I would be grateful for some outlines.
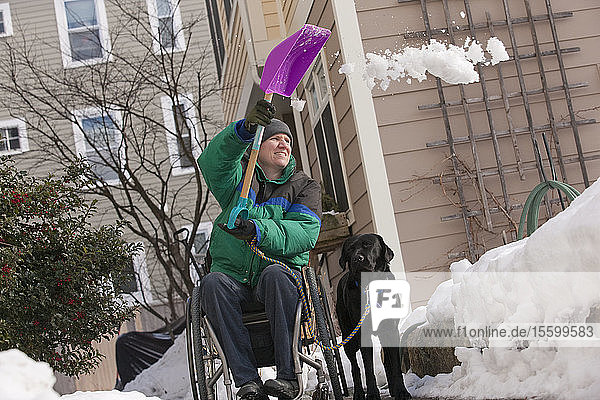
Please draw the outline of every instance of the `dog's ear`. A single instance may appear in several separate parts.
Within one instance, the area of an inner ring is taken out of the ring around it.
[[[381,254],[378,260],[377,259],[377,264],[382,265],[384,266],[384,270],[386,271],[390,271],[389,262],[393,259],[394,255],[394,254],[391,248],[386,244],[381,236],[376,234],[376,235],[378,239],[382,250],[381,249]]]
[[[341,251],[341,254],[339,260],[339,264],[343,272],[346,268],[346,266],[349,260],[349,246],[350,248],[352,241],[353,243],[353,237],[350,237],[344,241]]]

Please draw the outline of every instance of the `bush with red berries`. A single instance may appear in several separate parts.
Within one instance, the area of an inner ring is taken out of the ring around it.
[[[48,362],[54,370],[73,376],[89,372],[97,366],[103,357],[92,344],[114,335],[121,324],[132,316],[133,308],[121,299],[118,288],[131,278],[129,274],[132,257],[139,249],[137,245],[124,242],[122,238],[122,224],[94,226],[89,223],[95,212],[95,201],[86,200],[80,190],[91,183],[83,179],[83,164],[69,167],[61,177],[50,176],[40,179],[18,170],[9,158],[0,158],[0,351],[16,347],[34,359]]]

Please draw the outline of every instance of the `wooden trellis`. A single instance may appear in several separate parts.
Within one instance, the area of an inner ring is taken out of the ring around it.
[[[431,27],[427,0],[398,0],[399,3],[420,1],[424,30],[404,33],[405,39],[424,38],[428,40],[442,35],[448,38],[450,43],[455,44],[455,33],[467,31],[474,41],[477,31],[487,30],[491,36],[496,36],[495,28],[507,29],[513,54],[509,60],[495,65],[500,89],[500,93],[490,94],[482,66],[476,64],[482,96],[466,98],[464,85],[459,85],[460,99],[447,101],[441,79],[435,78],[440,102],[418,106],[420,110],[440,109],[444,123],[446,139],[425,144],[430,148],[448,147],[453,172],[437,179],[433,183],[455,183],[461,212],[442,217],[442,221],[462,219],[465,227],[468,251],[448,256],[467,256],[472,262],[481,255],[474,240],[472,218],[482,215],[488,230],[493,230],[492,214],[502,212],[509,214],[513,211],[521,208],[523,204],[511,204],[506,178],[506,174],[518,174],[522,181],[527,170],[537,170],[541,182],[546,179],[537,137],[540,132],[548,132],[551,136],[554,153],[548,148],[549,160],[555,160],[558,165],[557,179],[569,183],[565,165],[572,163],[579,163],[585,187],[590,186],[586,162],[600,158],[597,154],[585,156],[578,129],[582,125],[596,123],[595,119],[578,119],[575,114],[571,98],[571,90],[587,87],[587,82],[569,83],[567,79],[563,55],[580,51],[579,47],[561,47],[556,28],[556,20],[573,17],[573,12],[553,13],[550,0],[545,0],[546,14],[532,15],[529,0],[523,0],[527,16],[512,17],[508,0],[503,0],[505,18],[501,20],[492,20],[490,13],[486,11],[486,21],[474,23],[469,0],[463,0],[468,25],[456,25],[451,21],[448,0],[435,0],[442,3],[445,27]],[[534,53],[519,54],[514,25],[527,24],[530,30]],[[526,59],[536,59],[541,86],[534,89],[526,87],[522,64]],[[562,85],[549,87],[543,62],[543,57],[557,57]],[[470,107],[475,104],[484,104],[489,131],[481,133],[474,132]],[[482,169],[477,143],[491,140],[496,163],[495,168]],[[530,104],[530,97],[543,95],[548,123],[535,125]],[[522,161],[517,139],[519,133],[529,133],[535,155],[535,163]],[[536,23],[548,23],[552,34],[554,49],[542,52],[537,36]],[[551,93],[557,94],[562,92],[569,114],[569,121],[559,122],[555,120]],[[576,157],[563,157],[559,132],[568,129],[572,132],[577,152]],[[515,64],[520,90],[516,92],[507,92],[503,70],[508,62]],[[516,167],[505,167],[498,140],[505,137],[511,137]],[[465,182],[474,178],[482,209],[470,209],[464,193]],[[452,132],[448,109],[461,106],[466,124],[466,132]],[[455,145],[469,143],[475,171],[468,171],[457,156]],[[515,108],[509,105],[509,99],[520,98],[527,122],[527,126],[515,127],[512,114]],[[493,102],[502,102],[508,130],[498,130],[492,111]],[[485,185],[493,176],[498,178],[502,194],[502,205],[495,199],[497,207],[491,207],[492,192]],[[548,216],[552,216],[551,204],[559,199],[550,200],[546,197],[544,202]]]

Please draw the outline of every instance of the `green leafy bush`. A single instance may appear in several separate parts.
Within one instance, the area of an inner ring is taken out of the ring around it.
[[[9,158],[0,158],[0,350],[18,348],[32,358],[48,362],[54,370],[73,376],[89,372],[100,363],[102,356],[91,344],[116,334],[121,323],[132,316],[133,308],[123,301],[115,290],[130,278],[127,271],[138,248],[136,244],[127,244],[121,238],[121,224],[93,227],[89,222],[95,211],[94,202],[87,201],[79,191],[87,184],[82,177],[82,165],[76,165],[66,170],[63,177],[36,178],[16,169]]]

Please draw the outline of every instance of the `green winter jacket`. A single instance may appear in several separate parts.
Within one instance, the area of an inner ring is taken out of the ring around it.
[[[308,263],[309,252],[315,245],[319,234],[321,221],[321,204],[320,185],[301,171],[295,171],[295,159],[291,156],[290,161],[284,170],[281,178],[275,181],[268,180],[257,162],[249,193],[249,219],[255,224],[259,248],[269,257],[282,261],[292,268],[299,269]],[[252,287],[256,286],[262,270],[270,264],[256,255],[244,241],[235,238],[218,227],[219,223],[227,223],[231,210],[237,205],[240,194],[248,157],[245,152],[252,143],[253,135],[245,129],[242,120],[231,124],[213,138],[198,159],[198,163],[209,189],[221,206],[222,211],[214,222],[209,248],[212,261],[210,270],[223,272],[244,283],[250,283]]]

